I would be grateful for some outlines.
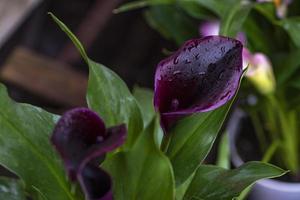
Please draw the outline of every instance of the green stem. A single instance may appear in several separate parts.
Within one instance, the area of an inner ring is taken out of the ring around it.
[[[262,159],[262,162],[269,162],[280,145],[280,141],[278,140],[274,141],[273,142],[269,147],[264,155]]]
[[[286,165],[290,168],[292,172],[296,173],[299,167],[297,147],[297,142],[296,138],[297,134],[296,131],[298,130],[294,127],[295,125],[295,119],[294,115],[286,110],[284,105],[277,100],[274,95],[269,95],[268,98],[274,109],[275,112],[273,113],[278,115],[281,131],[283,142],[283,150],[284,148],[283,157],[286,161]]]
[[[255,131],[255,132],[258,138],[260,145],[261,151],[264,152],[267,146],[267,142],[266,142],[267,140],[264,132],[263,127],[261,123],[261,120],[260,120],[257,112],[255,111],[251,111],[249,112]]]
[[[161,151],[165,153],[167,152],[171,139],[171,135],[169,134],[164,134],[161,145]]]

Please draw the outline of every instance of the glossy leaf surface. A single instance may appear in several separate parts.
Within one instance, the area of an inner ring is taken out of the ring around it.
[[[214,142],[223,123],[225,119],[232,102],[227,103],[227,104],[216,110],[208,112],[196,114],[185,118],[177,122],[174,128],[171,129],[169,134],[172,135],[170,143],[168,149],[167,154],[171,161],[173,166],[176,181],[176,185],[179,185],[186,181],[191,174],[195,171],[200,164],[205,158],[211,149]]]
[[[24,181],[26,192],[34,197],[38,191],[48,199],[67,200],[81,199],[71,191],[71,186],[68,182],[61,162],[49,141],[50,135],[58,118],[58,116],[49,113],[39,108],[30,105],[15,103],[9,97],[3,85],[0,85],[0,141],[0,163],[15,173]]]
[[[169,160],[158,148],[155,142],[155,136],[158,132],[158,124],[157,120],[153,120],[139,138],[137,142],[129,152],[121,152],[112,157],[107,159],[104,163],[104,168],[112,175],[114,183],[113,191],[116,199],[121,200],[136,199],[147,200],[151,200],[155,199],[160,200],[173,200],[175,193],[174,188],[175,188],[172,168]]]
[[[196,173],[183,199],[186,200],[226,200],[231,200],[236,197],[246,188],[251,185],[255,182],[261,179],[268,178],[272,178],[280,176],[286,173],[286,171],[272,165],[264,163],[258,162],[253,161],[245,164],[237,169],[229,170],[224,169],[216,166],[203,165],[198,168]]]
[[[144,121],[144,127],[149,126],[147,125],[151,122],[155,115],[155,112],[153,104],[153,92],[151,89],[139,87],[135,86],[137,87],[134,87],[133,94],[134,96],[137,100],[140,106]]]
[[[54,15],[50,14],[55,21],[60,27],[68,36],[73,42],[81,54],[83,58],[89,66],[89,78],[87,96],[87,101],[90,108],[98,113],[103,119],[105,123],[108,127],[118,125],[124,123],[127,125],[128,133],[127,141],[126,142],[127,146],[132,146],[139,134],[143,128],[143,124],[141,112],[135,99],[130,92],[128,88],[121,78],[117,74],[111,70],[102,65],[95,62],[88,58],[83,46],[73,33],[58,19]]]

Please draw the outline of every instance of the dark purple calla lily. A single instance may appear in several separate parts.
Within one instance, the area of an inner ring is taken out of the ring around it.
[[[155,90],[154,103],[156,110],[160,112],[161,116],[162,127],[167,131],[175,120],[184,116],[199,112],[206,112],[217,108],[223,105],[231,99],[235,94],[238,88],[240,79],[242,74],[242,52],[243,46],[240,41],[222,36],[208,36],[203,38],[190,40],[185,43],[179,50],[169,57],[161,61],[157,67],[155,77]]]
[[[93,200],[112,200],[111,183],[111,179],[109,175],[98,166],[104,158],[106,153],[115,149],[124,143],[127,131],[125,125],[121,125],[106,129],[103,121],[96,113],[86,108],[78,108],[69,111],[64,114],[57,123],[52,136],[51,141],[61,156],[63,160],[70,179],[79,182],[88,199]]]

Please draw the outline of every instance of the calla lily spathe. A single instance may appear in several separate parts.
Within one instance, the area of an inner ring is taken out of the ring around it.
[[[231,38],[219,36],[209,36],[199,39],[193,39],[185,42],[181,48],[172,55],[159,63],[156,70],[155,79],[155,87],[154,104],[156,109],[161,115],[161,123],[164,130],[167,131],[177,119],[194,113],[210,111],[223,105],[229,101],[235,94],[238,88],[242,72],[242,52],[243,46],[241,42]]]
[[[105,154],[117,148],[123,144],[125,140],[127,132],[125,125],[121,125],[109,128],[106,128],[104,123],[100,117],[94,112],[86,108],[76,108],[65,113],[56,124],[51,140],[52,143],[55,147],[64,161],[65,167],[71,181],[75,182],[79,182],[88,200],[112,200],[112,185],[110,176],[103,170],[98,165],[103,161]]]

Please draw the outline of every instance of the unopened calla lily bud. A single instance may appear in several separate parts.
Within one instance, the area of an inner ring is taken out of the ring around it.
[[[248,69],[246,73],[246,78],[247,76],[248,80],[252,82],[259,92],[265,95],[273,93],[275,91],[276,83],[271,63],[267,57],[267,56],[261,53],[256,53],[252,55],[251,54],[250,52],[243,52],[244,65],[245,67],[248,63]]]
[[[112,191],[112,180],[108,173],[99,167],[99,165],[104,158],[106,153],[112,151],[122,145],[126,138],[127,132],[126,127],[124,124],[117,126],[106,128],[102,119],[94,112],[86,108],[76,108],[65,113],[57,123],[53,132],[51,139],[52,144],[53,144],[64,162],[66,170],[71,181],[79,183],[85,195],[87,200],[113,200]]]

